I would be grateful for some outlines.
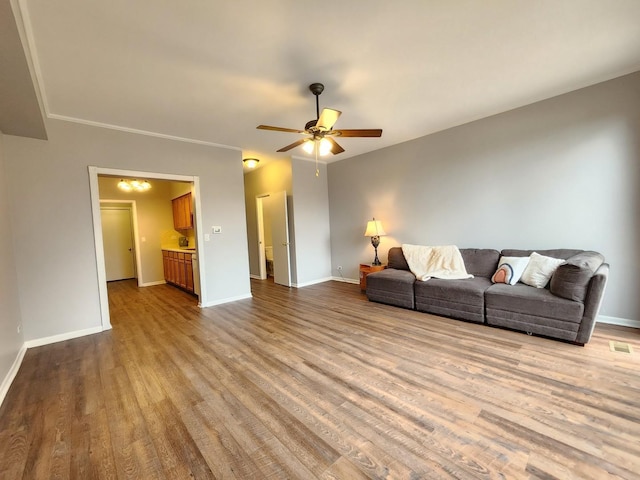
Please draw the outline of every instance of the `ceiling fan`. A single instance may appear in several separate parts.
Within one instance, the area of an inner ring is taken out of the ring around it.
[[[316,96],[316,114],[317,118],[308,122],[305,126],[304,130],[286,128],[263,125],[259,125],[257,129],[304,134],[310,136],[299,140],[276,151],[279,152],[285,152],[301,145],[308,153],[312,153],[316,144],[321,155],[331,152],[335,155],[346,151],[332,138],[337,136],[346,137],[380,137],[382,134],[382,129],[348,129],[334,130],[333,127],[341,114],[340,111],[328,108],[324,108],[321,114],[319,108],[319,95],[324,91],[324,85],[320,83],[314,83],[309,86],[310,91]]]

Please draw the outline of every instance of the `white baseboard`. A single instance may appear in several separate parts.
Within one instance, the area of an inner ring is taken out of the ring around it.
[[[32,348],[80,337],[93,334],[102,332],[103,330],[102,326],[99,326],[86,329],[64,333],[62,334],[36,339],[26,341],[24,345],[27,348]]]
[[[251,274],[250,273],[250,278],[258,280],[263,280],[259,275]]]
[[[11,385],[17,374],[22,362],[27,349],[26,345],[24,344],[18,352],[16,357],[12,365],[7,374],[0,385],[0,404],[1,406],[8,392]]]
[[[358,284],[360,283],[359,280],[354,279],[350,279],[342,277],[338,277],[332,276],[330,279],[334,281],[343,282],[343,283]]]
[[[334,278],[332,277],[324,277],[326,278],[317,279],[312,281],[300,283],[293,283],[292,286],[296,288],[300,288],[330,281]]]
[[[622,318],[609,316],[599,315],[597,318],[597,322],[600,323],[636,328],[640,329],[640,321],[636,320]]]
[[[229,297],[224,299],[212,301],[213,302],[208,302],[205,304],[199,304],[199,307],[204,308],[223,304],[241,300],[252,298],[252,297],[251,293],[247,294],[234,297]]]
[[[166,281],[164,280],[160,280],[162,281],[147,282],[137,285],[140,287],[146,287],[159,285],[166,284]]]

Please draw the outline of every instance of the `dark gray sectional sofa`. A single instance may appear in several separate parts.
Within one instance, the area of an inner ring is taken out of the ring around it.
[[[526,332],[583,345],[588,342],[593,331],[608,277],[609,265],[604,262],[604,257],[596,252],[566,249],[546,250],[535,250],[541,255],[565,260],[564,264],[557,269],[546,288],[537,288],[521,283],[514,285],[492,283],[491,279],[497,268],[500,257],[528,257],[534,250],[518,250],[460,249],[467,272],[473,275],[472,279],[450,280],[432,278],[426,282],[418,281],[410,270],[400,247],[394,247],[389,250],[387,269],[367,275],[367,293],[368,300],[453,318]]]

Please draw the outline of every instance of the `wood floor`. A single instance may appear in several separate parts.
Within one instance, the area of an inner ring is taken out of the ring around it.
[[[553,479],[640,478],[640,332],[631,329],[598,325],[591,343],[582,347],[368,302],[357,285],[333,282],[292,290],[265,281],[252,281],[253,299],[200,310],[192,296],[166,285],[138,289],[131,280],[108,285],[113,331],[30,349],[0,411],[0,479],[96,478],[339,479],[389,478],[412,479]],[[627,341],[636,349],[634,354],[610,352],[608,340]]]

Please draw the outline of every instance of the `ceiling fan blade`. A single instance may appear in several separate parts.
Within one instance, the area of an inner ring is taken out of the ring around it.
[[[334,130],[335,134],[339,136],[346,137],[381,137],[382,133],[382,129],[349,129],[345,130]]]
[[[279,152],[285,152],[294,148],[302,144],[308,140],[307,138],[304,138],[282,148],[276,151]]]
[[[264,125],[259,125],[259,126],[255,128],[259,129],[284,132],[305,134],[306,132],[302,130],[301,130],[279,127]]]
[[[341,114],[340,111],[328,108],[324,108],[321,113],[319,118],[316,123],[316,127],[325,130],[331,130],[333,126],[336,122]]]
[[[332,144],[331,151],[334,155],[341,153],[345,151],[333,138],[329,137],[323,137],[326,139]]]

